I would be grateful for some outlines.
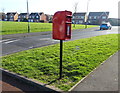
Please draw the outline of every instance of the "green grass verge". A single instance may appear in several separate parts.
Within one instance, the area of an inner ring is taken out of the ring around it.
[[[28,27],[27,29],[28,23],[26,22],[4,22],[3,20],[2,24],[2,28],[1,33],[2,35],[11,34],[26,33],[28,33],[28,29],[27,31]],[[39,32],[52,31],[52,23],[31,23],[30,21],[30,32]],[[86,27],[83,25],[76,25],[74,28],[72,25],[72,29],[83,29]],[[88,25],[88,28],[95,27],[97,26],[92,25]]]
[[[26,77],[34,79],[47,84],[48,83],[55,80],[56,81],[51,84],[52,85],[66,91],[79,81],[89,73],[101,63],[107,59],[119,49],[118,46],[118,34],[112,34],[108,35],[105,35],[99,36],[83,39],[73,41],[65,42],[64,41],[63,58],[63,79],[60,80],[56,80],[59,77],[59,44],[52,45],[44,47],[37,48],[25,51],[2,57],[2,68],[6,69],[13,72],[17,73]]]

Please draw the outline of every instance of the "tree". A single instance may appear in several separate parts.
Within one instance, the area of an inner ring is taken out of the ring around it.
[[[78,4],[78,2],[74,3],[73,10],[74,8],[74,14],[73,12],[74,16],[74,28],[76,23],[76,22],[75,18],[77,10]]]
[[[5,12],[5,8],[3,8],[1,9],[3,13]]]

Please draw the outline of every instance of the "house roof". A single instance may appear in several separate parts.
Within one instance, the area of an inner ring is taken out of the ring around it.
[[[27,15],[27,13],[20,13],[19,15],[21,16],[22,15]]]
[[[40,15],[44,13],[42,12],[38,13],[38,12],[34,13],[31,13],[30,16]]]
[[[42,12],[38,13],[41,15],[44,13]]]
[[[9,12],[5,15],[10,15],[11,14],[15,15],[17,12]]]
[[[5,13],[1,12],[0,11],[0,15],[5,15]]]
[[[108,17],[109,13],[110,12],[89,12],[89,16],[102,16],[100,15],[106,14]]]
[[[86,14],[86,12],[76,12],[78,13],[74,13],[73,16],[85,16]]]

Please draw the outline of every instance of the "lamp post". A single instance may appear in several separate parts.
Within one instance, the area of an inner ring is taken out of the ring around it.
[[[29,19],[29,10],[28,5],[28,0],[27,1],[27,19]],[[28,21],[28,33],[30,33],[30,27],[29,20]]]
[[[87,28],[87,24],[88,16],[88,9],[90,0],[88,0],[87,3],[87,10],[85,20],[85,30]]]

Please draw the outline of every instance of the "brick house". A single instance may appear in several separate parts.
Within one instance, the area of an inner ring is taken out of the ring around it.
[[[18,19],[18,13],[16,12],[10,12],[6,14],[5,21],[17,21]]]
[[[46,14],[45,13],[47,22],[52,23],[53,15]]]
[[[99,25],[103,23],[108,22],[108,20],[109,12],[90,12],[88,16],[88,18],[87,23],[93,25]]]
[[[29,16],[29,17],[28,21],[31,22],[47,22],[47,18],[45,14],[42,12],[40,13],[31,13]]]
[[[79,24],[84,24],[85,22],[85,17],[86,13],[84,12],[79,12],[81,13],[77,12],[79,13],[74,13],[72,17],[72,23]]]
[[[5,15],[6,17],[5,13],[1,12],[0,13],[0,21],[4,21],[5,19]]]
[[[27,22],[28,20],[28,14],[26,13],[20,13],[18,16],[18,22]]]

